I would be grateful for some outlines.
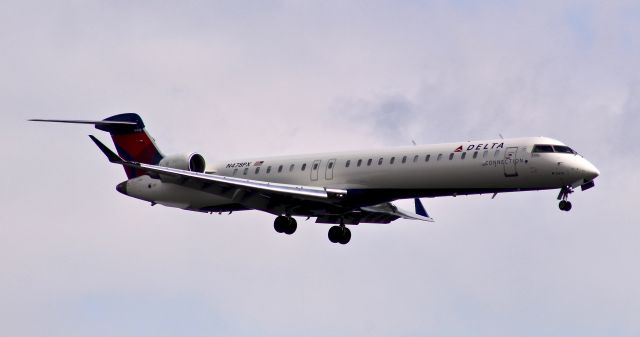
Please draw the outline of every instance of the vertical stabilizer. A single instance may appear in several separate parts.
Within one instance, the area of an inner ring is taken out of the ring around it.
[[[126,160],[155,165],[159,163],[163,156],[156,145],[152,137],[146,132],[144,123],[140,116],[134,113],[126,113],[109,117],[104,120],[105,124],[96,124],[95,127],[100,130],[109,132],[114,143],[119,156]],[[129,179],[137,177],[146,173],[130,167],[124,167],[126,173]],[[108,122],[129,122],[126,124],[114,124]]]

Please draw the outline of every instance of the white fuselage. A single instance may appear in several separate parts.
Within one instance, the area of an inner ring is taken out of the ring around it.
[[[241,159],[208,164],[205,172],[217,175],[280,183],[343,189],[362,198],[361,204],[389,201],[401,198],[489,193],[528,190],[554,189],[569,186],[575,187],[593,179],[599,174],[596,168],[583,157],[573,153],[531,153],[535,144],[565,145],[557,140],[543,137],[499,139],[378,149],[374,150]],[[213,206],[229,204],[230,200],[200,191],[143,176],[130,180],[127,185],[129,196],[174,207],[197,210]]]

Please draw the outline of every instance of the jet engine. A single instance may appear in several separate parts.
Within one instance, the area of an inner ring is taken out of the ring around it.
[[[203,156],[194,152],[189,153],[172,155],[164,157],[159,163],[159,166],[167,167],[171,168],[191,171],[201,173],[205,172],[205,160]]]

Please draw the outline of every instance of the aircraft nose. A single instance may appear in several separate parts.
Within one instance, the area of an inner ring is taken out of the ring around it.
[[[125,195],[127,195],[127,181],[125,181],[120,183],[116,186],[116,190],[121,193]]]
[[[587,182],[594,179],[600,175],[600,171],[592,164],[586,160],[585,160],[581,168],[583,172],[584,178]]]

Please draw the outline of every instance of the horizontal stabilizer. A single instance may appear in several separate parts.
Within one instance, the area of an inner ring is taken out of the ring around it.
[[[109,133],[115,146],[115,151],[112,151],[102,145],[98,145],[103,153],[113,162],[121,163],[124,160],[130,162],[152,164],[157,164],[162,160],[164,156],[160,151],[153,138],[149,135],[145,129],[145,125],[142,119],[138,114],[132,113],[122,113],[100,120],[43,119],[29,119],[29,121],[92,125],[97,129]],[[124,165],[124,169],[129,179],[145,174],[145,172],[133,166]],[[118,157],[116,162],[116,158],[107,152],[116,152]]]
[[[96,129],[108,132],[112,134],[123,134],[134,133],[142,130],[146,127],[140,116],[134,113],[125,113],[123,114],[115,115],[99,121],[95,120],[74,120],[52,119],[29,119],[29,121],[44,122],[66,123],[75,124],[87,124],[94,125]]]
[[[77,124],[88,124],[106,126],[134,126],[138,124],[136,122],[120,121],[109,121],[105,120],[101,121],[83,120],[69,120],[47,119],[30,119],[27,121],[46,122],[66,123]]]
[[[92,140],[100,149],[107,157],[110,162],[114,163],[118,163],[120,164],[124,162],[119,156],[112,151],[105,145],[92,135],[88,135]]]

